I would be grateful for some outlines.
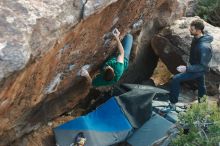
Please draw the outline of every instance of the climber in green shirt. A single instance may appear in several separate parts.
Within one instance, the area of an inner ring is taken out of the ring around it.
[[[100,71],[100,73],[96,75],[94,79],[92,81],[92,85],[95,87],[111,85],[115,84],[120,79],[124,72],[128,67],[128,65],[130,53],[132,46],[133,41],[133,37],[131,34],[127,34],[121,42],[119,38],[120,32],[117,30],[119,29],[114,29],[113,32],[113,34],[117,42],[119,54],[118,56],[115,56],[106,61],[106,62]],[[89,76],[88,72],[84,71],[83,75],[85,76]]]

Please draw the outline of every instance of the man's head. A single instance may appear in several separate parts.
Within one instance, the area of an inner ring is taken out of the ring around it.
[[[110,66],[106,66],[104,69],[104,80],[109,81],[113,80],[115,74],[114,73],[114,69]]]
[[[189,32],[190,30],[191,35],[195,36],[199,36],[199,35],[203,34],[204,26],[204,24],[202,20],[201,19],[197,19],[191,22]]]

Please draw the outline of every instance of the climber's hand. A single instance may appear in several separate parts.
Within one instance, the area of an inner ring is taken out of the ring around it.
[[[119,37],[120,35],[120,33],[118,29],[116,27],[112,32],[115,37]]]

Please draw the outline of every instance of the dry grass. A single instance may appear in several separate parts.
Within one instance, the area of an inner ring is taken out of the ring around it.
[[[166,65],[160,60],[159,61],[156,68],[155,69],[153,74],[151,78],[152,80],[153,78],[154,83],[157,85],[162,85],[168,82],[169,80],[172,76],[171,72],[167,69]]]

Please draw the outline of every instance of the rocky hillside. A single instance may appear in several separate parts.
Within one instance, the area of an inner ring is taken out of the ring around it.
[[[100,66],[115,50],[116,42],[112,40],[109,34],[113,28],[117,27],[123,36],[130,31],[134,36],[135,40],[132,53],[133,56],[128,70],[120,82],[137,83],[150,78],[156,66],[159,57],[153,50],[151,46],[151,39],[164,28],[169,25],[175,20],[184,16],[188,0],[83,0],[53,0],[47,1],[27,0],[4,0],[0,2],[0,35],[0,122],[0,146],[11,145],[13,141],[18,140],[17,145],[27,146],[42,145],[48,146],[47,139],[51,132],[44,132],[47,128],[51,130],[47,125],[48,121],[53,120],[76,106],[80,100],[84,99],[89,91],[90,87],[84,78],[79,77],[77,74],[82,67],[87,67],[92,77]],[[33,140],[34,136],[32,135],[21,142],[19,139],[25,136],[31,132],[36,131],[43,134],[37,138],[37,143]]]

